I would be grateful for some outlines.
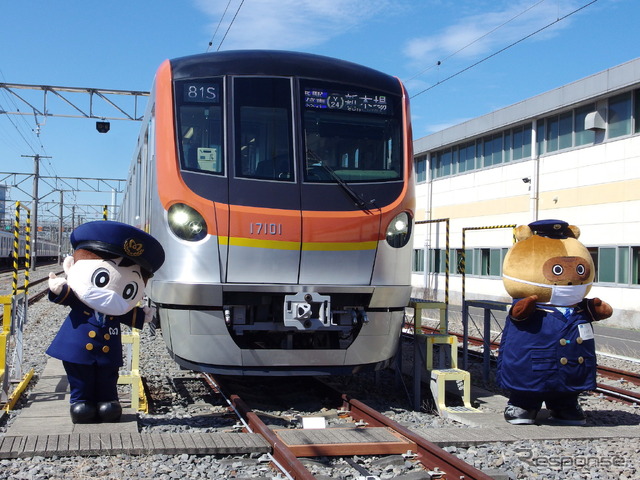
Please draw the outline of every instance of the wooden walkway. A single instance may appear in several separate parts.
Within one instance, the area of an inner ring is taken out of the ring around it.
[[[125,407],[121,421],[117,423],[72,424],[69,413],[69,390],[65,372],[60,361],[51,358],[29,397],[27,405],[10,425],[6,434],[0,438],[0,458],[25,458],[35,456],[87,456],[124,454],[139,455],[165,454],[169,455],[186,454],[228,455],[233,454],[270,453],[272,448],[261,435],[246,433],[197,433],[153,434],[139,433],[136,412]]]
[[[74,434],[51,435],[5,436],[0,442],[0,458],[27,458],[35,456],[89,456],[125,454],[134,455],[153,455],[157,454],[176,455],[182,454],[221,455],[260,453],[271,453],[271,447],[260,435],[245,433],[198,433],[166,434],[116,433],[72,433]]]

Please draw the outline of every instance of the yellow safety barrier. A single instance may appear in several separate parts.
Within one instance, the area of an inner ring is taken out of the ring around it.
[[[448,324],[446,316],[447,304],[442,302],[425,301],[413,299],[408,306],[414,309],[414,345],[416,360],[419,348],[418,342],[424,339],[426,343],[426,369],[430,375],[430,388],[440,416],[446,416],[450,413],[479,413],[479,411],[471,406],[471,381],[469,372],[458,368],[458,341],[456,335],[449,335],[447,330]],[[437,334],[421,334],[422,309],[438,309],[440,313],[439,329]],[[458,388],[458,382],[462,382],[462,393],[463,407],[446,406],[446,384],[450,381],[455,381]],[[436,344],[450,346],[451,368],[434,368],[434,348]],[[421,373],[417,368],[419,362],[415,361],[416,369],[414,373],[414,391],[419,397]],[[416,404],[419,405],[421,399],[415,398]]]
[[[140,339],[139,330],[133,328],[131,334],[121,334],[123,346],[128,346],[125,365],[127,373],[121,373],[118,380],[118,384],[131,385],[131,408],[148,414],[148,404],[139,368]]]
[[[8,412],[13,408],[23,392],[27,387],[34,373],[33,367],[22,379],[12,378],[12,374],[17,377],[22,376],[22,328],[27,314],[18,312],[18,300],[26,307],[26,293],[15,295],[0,295],[0,302],[3,306],[2,332],[0,332],[0,378],[2,382],[2,390],[0,394],[4,404],[3,409]],[[16,388],[10,393],[11,385],[18,381]],[[24,315],[23,319],[18,319],[19,315]]]

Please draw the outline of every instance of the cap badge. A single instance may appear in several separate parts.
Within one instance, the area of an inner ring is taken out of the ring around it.
[[[129,256],[133,257],[137,257],[143,254],[144,250],[144,244],[136,242],[136,240],[132,238],[126,240],[123,246],[124,252]]]

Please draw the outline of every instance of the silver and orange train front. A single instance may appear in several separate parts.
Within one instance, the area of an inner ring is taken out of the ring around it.
[[[155,88],[155,180],[147,228],[166,248],[166,263],[150,281],[148,292],[158,308],[163,336],[174,359],[185,368],[227,374],[344,374],[385,366],[396,352],[404,309],[410,294],[411,234],[414,204],[410,123],[406,91],[397,79],[367,68],[329,58],[302,54],[255,51],[201,55],[164,62],[157,73]]]

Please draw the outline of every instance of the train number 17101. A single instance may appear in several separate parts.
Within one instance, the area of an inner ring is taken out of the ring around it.
[[[282,224],[276,223],[271,223],[251,222],[250,225],[250,234],[263,235],[282,235]]]

